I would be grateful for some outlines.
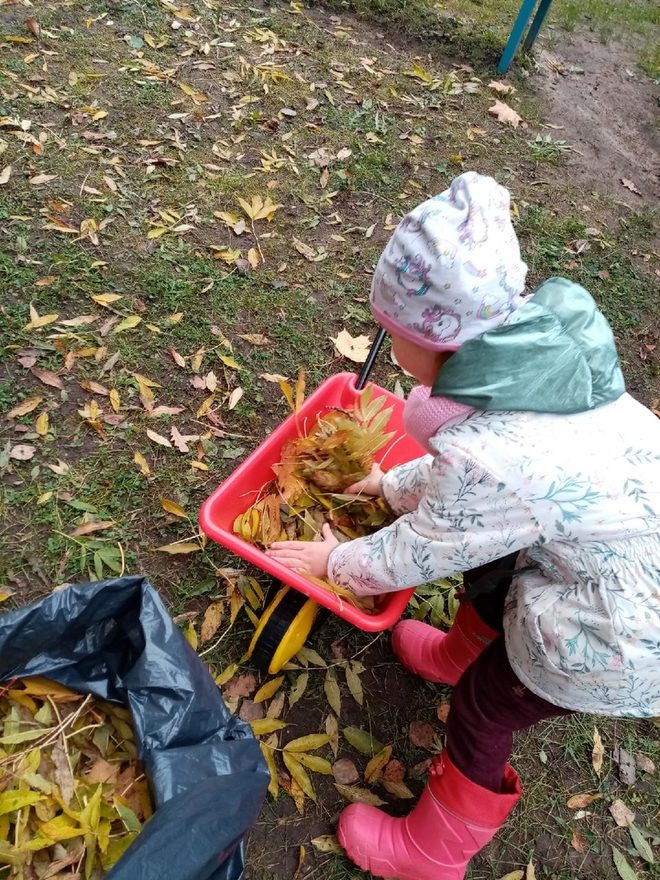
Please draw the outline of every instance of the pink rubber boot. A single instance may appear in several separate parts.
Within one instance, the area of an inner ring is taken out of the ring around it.
[[[339,819],[338,839],[350,859],[363,870],[381,878],[403,880],[463,880],[469,860],[490,841],[515,805],[521,793],[518,777],[513,769],[507,765],[501,793],[496,794],[470,781],[453,764],[444,752],[432,767],[428,786],[412,812],[404,819],[391,818],[380,810],[364,804],[354,804],[344,809]]]
[[[466,670],[499,634],[482,621],[471,603],[465,603],[460,605],[453,624],[447,634],[421,621],[409,620],[401,621],[395,628],[392,635],[392,647],[399,660],[406,668],[430,682],[455,685]]]

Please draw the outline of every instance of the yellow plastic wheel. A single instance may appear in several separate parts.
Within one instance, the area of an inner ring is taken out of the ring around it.
[[[320,607],[317,603],[287,586],[283,586],[279,590],[262,615],[251,642],[248,653],[258,667],[272,675],[277,673],[295,656],[305,643],[312,630]]]

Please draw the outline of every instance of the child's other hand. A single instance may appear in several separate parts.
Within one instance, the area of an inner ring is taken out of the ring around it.
[[[378,464],[373,464],[369,475],[365,478],[348,487],[345,491],[349,494],[361,494],[375,496],[380,496],[380,487],[381,481],[385,473]]]
[[[289,541],[273,543],[266,553],[269,557],[293,570],[310,574],[314,577],[322,579],[326,578],[328,561],[331,552],[339,543],[332,533],[329,524],[324,524],[322,531],[322,536],[313,541]]]

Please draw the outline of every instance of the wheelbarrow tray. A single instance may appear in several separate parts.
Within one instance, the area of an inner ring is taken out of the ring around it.
[[[343,372],[325,381],[306,399],[298,412],[290,416],[263,441],[257,448],[210,496],[202,505],[199,516],[200,529],[211,539],[310,598],[352,624],[365,631],[382,631],[394,625],[401,616],[415,588],[384,594],[377,612],[371,614],[361,610],[310,580],[301,573],[295,572],[270,558],[260,549],[233,533],[233,524],[237,516],[245,511],[257,500],[265,485],[275,478],[273,468],[281,459],[281,451],[285,442],[310,431],[316,423],[317,417],[325,411],[336,409],[351,410],[362,392],[356,390],[356,375]],[[386,430],[395,434],[393,440],[376,454],[376,459],[387,468],[409,461],[424,454],[420,446],[405,433],[403,419],[404,400],[376,385],[370,383],[376,396],[384,396],[394,409]]]

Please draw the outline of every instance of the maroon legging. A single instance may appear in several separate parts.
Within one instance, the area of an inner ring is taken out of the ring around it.
[[[514,732],[528,728],[542,720],[561,715],[572,714],[570,710],[555,706],[528,690],[515,675],[507,657],[504,636],[500,635],[465,672],[453,691],[447,726],[447,750],[452,761],[464,775],[477,784],[494,792],[499,792],[504,775],[504,768],[512,753]],[[502,621],[504,602],[512,577],[504,574],[494,590],[476,598],[473,603],[479,615],[491,628],[502,632]],[[477,572],[466,573],[465,581],[468,591],[477,574],[484,574],[485,566]],[[508,561],[512,570],[515,557],[497,562],[503,569]]]

